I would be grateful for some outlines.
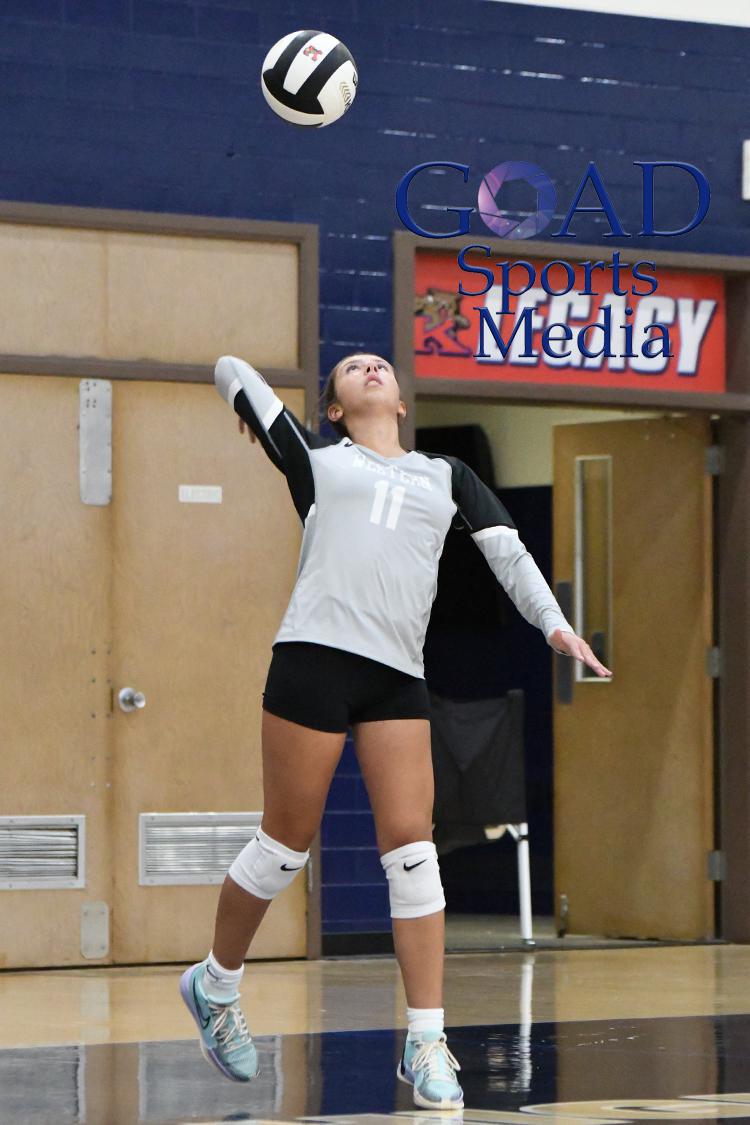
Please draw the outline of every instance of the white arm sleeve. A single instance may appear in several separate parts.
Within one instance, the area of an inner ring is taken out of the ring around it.
[[[526,549],[516,529],[505,526],[494,526],[472,533],[471,537],[479,548],[500,583],[506,591],[524,618],[543,632],[548,642],[555,629],[575,634],[575,631],[565,618],[551,590],[530,553]]]
[[[266,433],[283,408],[283,403],[260,373],[243,360],[233,356],[222,356],[215,365],[215,386],[231,408],[239,391],[243,389],[254,414]]]

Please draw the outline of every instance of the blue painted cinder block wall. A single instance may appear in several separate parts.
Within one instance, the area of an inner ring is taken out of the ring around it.
[[[703,225],[682,239],[640,240],[647,247],[750,255],[750,205],[740,200],[740,147],[750,123],[750,93],[746,84],[750,30],[470,0],[331,0],[0,0],[0,197],[15,200],[320,223],[321,371],[354,347],[391,354],[391,232],[398,226],[392,195],[403,172],[422,160],[452,160],[471,165],[471,182],[434,176],[420,182],[413,195],[419,216],[438,227],[451,221],[430,205],[472,206],[482,174],[504,159],[536,161],[556,180],[561,205],[570,199],[587,162],[597,161],[627,231],[640,230],[640,176],[632,160],[685,160],[698,164],[712,183],[712,209]],[[323,927],[328,934],[386,930],[389,925],[386,890],[374,844],[371,817],[350,744],[332,788],[323,830]],[[257,79],[268,46],[288,31],[311,26],[338,34],[353,52],[360,72],[359,91],[351,113],[333,127],[307,133],[276,120],[263,102]],[[692,213],[682,181],[665,181],[658,198],[666,226],[680,226]],[[606,228],[596,218],[583,216],[573,226],[581,241],[600,241]],[[480,242],[486,232],[478,221],[473,228]],[[638,243],[607,239],[606,247]]]

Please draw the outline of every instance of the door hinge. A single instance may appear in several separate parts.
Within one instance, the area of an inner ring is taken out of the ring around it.
[[[722,674],[722,658],[721,649],[717,646],[706,648],[705,665],[707,675],[712,678],[719,678]]]
[[[306,874],[307,882],[307,889],[308,893],[312,893],[314,888],[314,884],[313,863],[312,858],[308,859]]]
[[[724,453],[724,448],[719,445],[710,445],[705,448],[705,471],[708,475],[715,476],[721,475],[724,471],[725,464]]]
[[[713,850],[708,853],[708,879],[715,882],[724,881],[726,877],[726,857],[724,852],[720,850]]]

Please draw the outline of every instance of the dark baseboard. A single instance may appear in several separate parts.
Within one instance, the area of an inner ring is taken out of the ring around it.
[[[394,952],[392,932],[371,932],[367,933],[322,934],[322,956],[337,956],[379,954],[390,954]]]

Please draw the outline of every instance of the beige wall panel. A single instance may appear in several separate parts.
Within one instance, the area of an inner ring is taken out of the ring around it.
[[[262,806],[260,737],[262,694],[274,639],[294,583],[301,533],[284,476],[272,465],[260,446],[239,433],[236,419],[212,386],[124,381],[114,387],[114,627],[115,687],[130,686],[145,693],[146,709],[131,714],[116,711],[115,831],[117,842],[114,942],[116,961],[186,960],[205,955],[211,936],[217,889],[213,887],[138,887],[137,816],[142,812],[261,810]],[[255,957],[305,954],[304,882],[299,883],[275,905],[252,952]],[[179,484],[221,485],[222,503],[180,503]],[[303,390],[281,394],[298,417],[303,413]]]
[[[299,366],[298,315],[298,246],[290,243],[84,230],[0,223],[0,265],[5,282],[2,292],[3,315],[0,327],[0,354],[80,356],[132,360],[144,359],[176,363],[213,363],[219,354],[229,352],[246,356],[259,366],[295,369]]]
[[[87,887],[79,890],[0,890],[0,967],[62,965],[80,963],[80,911],[86,901],[109,900],[111,858],[106,824],[110,798],[109,644],[110,640],[109,565],[111,508],[83,505],[79,495],[78,432],[79,380],[0,374],[0,412],[5,424],[0,448],[0,524],[4,530],[0,580],[0,815],[86,815]]]
[[[179,363],[213,363],[223,352],[245,356],[258,366],[294,368],[298,367],[297,306],[298,249],[296,245],[245,240],[111,233],[107,235],[108,255],[108,338],[106,356],[113,358],[148,359]]]
[[[106,263],[105,236],[102,232],[8,224],[0,224],[0,265],[2,312],[0,320],[0,353],[24,355],[66,355],[103,356],[106,337]]]

